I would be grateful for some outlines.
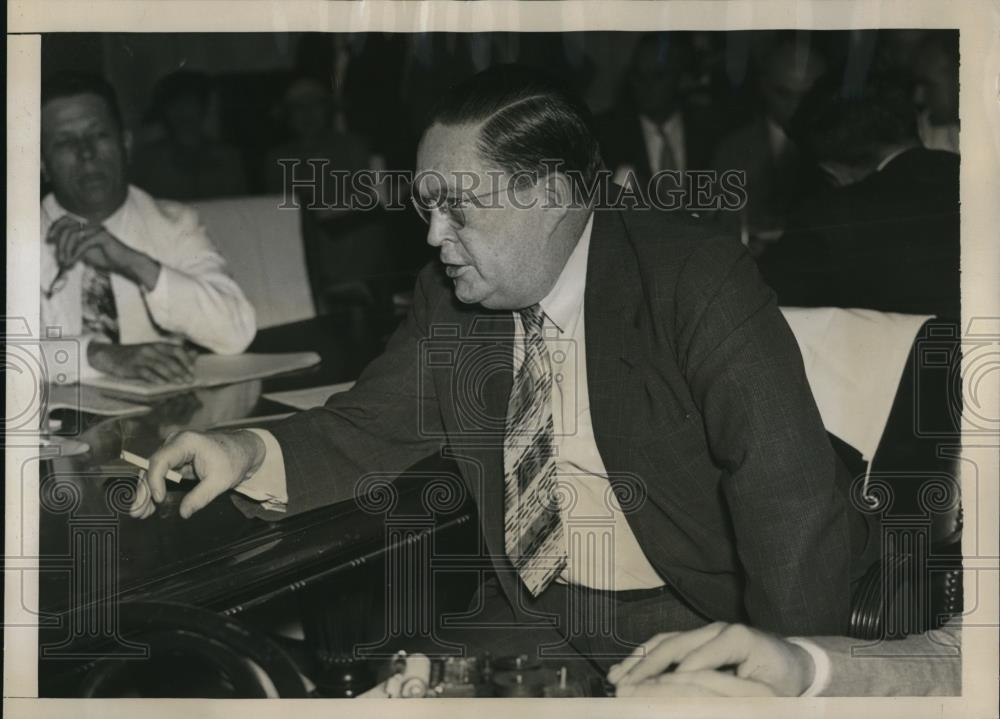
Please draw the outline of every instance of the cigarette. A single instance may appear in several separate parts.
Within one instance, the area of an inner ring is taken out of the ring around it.
[[[149,468],[149,463],[148,459],[124,450],[122,450],[120,458],[132,465],[148,472]],[[170,468],[166,473],[166,479],[176,482],[180,482],[183,478],[180,473]]]

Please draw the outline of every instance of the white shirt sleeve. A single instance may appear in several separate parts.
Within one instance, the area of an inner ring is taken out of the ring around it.
[[[180,206],[169,205],[170,212],[175,213],[173,246],[170,258],[159,260],[161,268],[155,287],[144,294],[146,306],[160,329],[181,334],[217,354],[236,354],[245,350],[255,335],[256,321],[254,309],[238,285],[226,271],[226,263],[215,249],[193,210]]]
[[[831,676],[831,662],[826,652],[819,646],[808,639],[797,637],[788,637],[787,641],[804,649],[811,656],[813,663],[813,681],[800,696],[805,697],[811,697],[820,696],[829,685]]]
[[[260,467],[235,488],[236,491],[250,498],[261,502],[265,509],[281,512],[286,512],[288,499],[282,451],[280,445],[272,433],[265,430],[250,428],[249,430],[261,438],[265,446],[265,457]]]

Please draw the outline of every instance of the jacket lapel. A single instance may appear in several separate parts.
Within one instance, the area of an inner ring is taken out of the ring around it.
[[[503,537],[504,492],[503,439],[509,398],[513,381],[513,350],[514,320],[511,312],[494,312],[477,307],[461,313],[459,340],[468,351],[460,356],[461,367],[456,369],[453,400],[456,431],[449,431],[449,442],[456,454],[470,490],[477,502],[484,536],[489,552],[496,557],[503,557],[505,552]]]
[[[597,209],[595,215],[588,261],[584,308],[585,316],[587,378],[592,420],[596,444],[609,475],[617,475],[628,465],[626,455],[632,424],[629,411],[630,356],[634,356],[634,349],[629,346],[634,320],[639,279],[634,263],[634,258],[620,211]]]

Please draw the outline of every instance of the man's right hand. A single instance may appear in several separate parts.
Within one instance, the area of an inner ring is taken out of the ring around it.
[[[196,353],[179,345],[163,342],[122,345],[96,341],[92,341],[87,348],[88,361],[91,367],[105,374],[117,377],[141,379],[154,384],[173,383],[184,383],[194,381],[193,366]]]
[[[179,510],[182,518],[187,518],[221,494],[235,487],[260,467],[264,460],[266,451],[263,441],[258,435],[247,430],[205,432],[183,431],[173,436],[149,458],[149,470],[140,478],[130,514],[133,518],[144,519],[155,513],[156,506],[166,498],[165,476],[168,469],[178,469],[187,477],[194,477],[199,483],[182,499]]]

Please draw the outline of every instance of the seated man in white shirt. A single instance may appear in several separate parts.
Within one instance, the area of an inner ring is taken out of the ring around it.
[[[130,138],[123,128],[114,91],[104,80],[91,76],[62,73],[43,83],[41,109],[42,173],[53,189],[41,204],[41,314],[44,327],[59,328],[63,337],[79,337],[81,375],[98,373],[159,383],[191,380],[193,352],[185,347],[188,342],[216,353],[233,354],[244,351],[255,335],[255,312],[236,282],[226,273],[225,262],[212,245],[193,211],[177,203],[156,200],[127,182],[126,161]]]

